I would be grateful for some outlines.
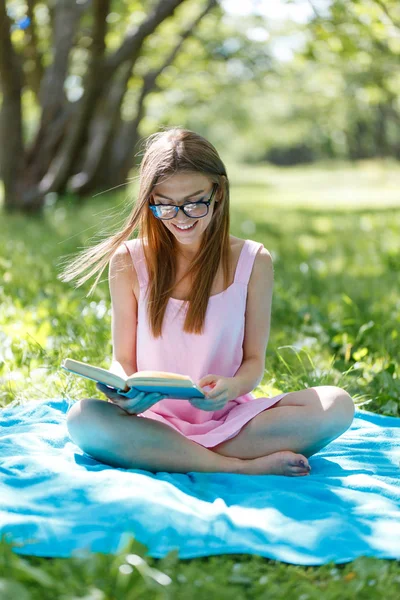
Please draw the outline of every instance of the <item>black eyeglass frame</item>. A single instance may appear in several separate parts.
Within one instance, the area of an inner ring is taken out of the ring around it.
[[[149,208],[157,219],[164,220],[170,220],[176,217],[179,210],[182,210],[186,216],[190,218],[197,219],[206,217],[209,211],[209,208],[219,184],[214,183],[213,189],[209,198],[207,201],[201,200],[194,202],[190,202],[185,204],[181,206],[164,204],[163,203],[155,204],[149,204]],[[186,213],[185,208],[189,205],[196,205],[201,203],[205,204],[207,208],[206,214],[201,216],[192,216]],[[167,218],[161,217],[156,214],[156,206],[161,206],[176,209],[175,214],[171,217]]]

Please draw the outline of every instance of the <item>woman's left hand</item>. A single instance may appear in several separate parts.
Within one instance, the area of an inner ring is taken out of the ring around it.
[[[237,385],[233,377],[226,377],[210,374],[199,380],[198,387],[203,388],[208,386],[213,389],[207,393],[204,389],[203,391],[207,397],[203,398],[190,398],[189,402],[197,408],[208,411],[214,411],[222,409],[229,401],[235,399],[238,395]]]

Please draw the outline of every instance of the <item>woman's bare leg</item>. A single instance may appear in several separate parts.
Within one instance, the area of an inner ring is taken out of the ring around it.
[[[97,460],[117,468],[142,469],[157,472],[161,471],[185,473],[192,471],[205,472],[225,472],[247,474],[276,474],[294,476],[302,476],[308,474],[307,470],[300,466],[299,461],[306,457],[287,451],[287,460],[280,465],[259,459],[255,461],[223,456],[190,440],[169,426],[153,420],[130,415],[112,403],[96,399],[85,399],[74,404],[67,415],[67,426],[72,440],[83,450]]]
[[[130,415],[112,403],[90,398],[75,403],[67,414],[67,426],[72,440],[88,454],[101,462],[117,467],[149,470],[155,472],[161,471],[185,473],[190,471],[209,472],[225,472],[240,473],[244,472],[244,463],[241,459],[221,456],[190,440],[169,426],[153,420]]]
[[[344,390],[335,386],[316,386],[307,389],[289,393],[274,406],[260,413],[245,425],[237,436],[214,447],[212,450],[225,456],[235,456],[244,459],[252,459],[269,456],[275,460],[280,460],[278,455],[287,450],[303,454],[308,457],[313,455],[347,430],[351,425],[355,410],[354,404],[348,393]]]

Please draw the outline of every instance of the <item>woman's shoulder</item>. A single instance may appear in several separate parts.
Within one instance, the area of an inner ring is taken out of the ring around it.
[[[140,271],[138,274],[138,265],[135,260],[134,249],[137,242],[135,238],[131,240],[127,240],[119,245],[111,259],[110,264],[110,276],[113,277],[123,278],[128,281],[137,301],[139,297],[140,281],[139,282]]]
[[[258,249],[257,254],[265,255],[269,255],[268,251],[261,242],[258,242],[254,240],[248,239],[244,239],[240,238],[230,235],[230,244],[232,252],[235,253],[235,250],[240,253],[244,245],[247,243],[248,247],[253,246]]]
[[[139,238],[134,238],[126,240],[121,244],[119,248],[125,247],[125,248],[129,249],[130,253],[138,249],[142,246],[144,245],[144,243],[142,239],[138,237]]]
[[[129,280],[134,285],[137,278],[136,272],[134,265],[131,254],[127,246],[123,243],[118,246],[118,247],[112,256],[110,260],[109,267],[109,274],[111,278],[124,278]]]
[[[127,263],[132,262],[136,265],[141,262],[144,258],[144,249],[145,245],[142,239],[138,237],[126,240],[121,243],[116,252],[124,257]]]
[[[125,244],[127,243],[121,243],[117,248],[112,256],[110,260],[110,265],[114,265],[119,264],[117,265],[125,266],[131,262],[130,253],[128,248]]]

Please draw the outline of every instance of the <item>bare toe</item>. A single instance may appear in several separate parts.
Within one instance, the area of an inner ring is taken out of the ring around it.
[[[246,465],[246,473],[253,474],[272,474],[290,476],[304,476],[309,475],[311,469],[305,456],[289,451],[281,451],[266,456],[251,460],[245,461]]]
[[[299,472],[302,472],[311,470],[311,468],[306,457],[300,454],[293,454],[293,458],[289,458],[288,461],[288,465]]]

